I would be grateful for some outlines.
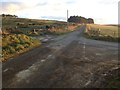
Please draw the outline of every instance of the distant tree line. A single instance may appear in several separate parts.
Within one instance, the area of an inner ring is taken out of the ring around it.
[[[81,23],[88,24],[94,24],[94,20],[91,18],[87,18],[80,16],[70,16],[70,18],[68,18],[68,22],[78,23],[83,24]]]
[[[0,16],[5,17],[11,17],[18,18],[18,16],[14,15],[7,14],[4,14],[0,15]]]

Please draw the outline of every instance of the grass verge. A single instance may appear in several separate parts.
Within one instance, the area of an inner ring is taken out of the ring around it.
[[[10,57],[20,54],[31,49],[32,48],[37,46],[40,45],[40,41],[36,39],[32,39],[34,38],[28,36],[24,34],[5,34],[3,35],[2,36],[2,42],[3,40],[2,45],[2,59],[0,60],[4,61],[8,60]]]

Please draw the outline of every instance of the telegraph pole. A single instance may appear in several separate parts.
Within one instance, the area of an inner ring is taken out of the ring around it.
[[[69,14],[67,9],[67,23],[68,21],[68,14]]]
[[[68,17],[69,13],[67,9],[67,29],[68,31],[68,26],[69,22],[68,21]]]

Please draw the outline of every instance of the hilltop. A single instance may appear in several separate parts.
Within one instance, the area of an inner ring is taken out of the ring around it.
[[[70,18],[68,18],[68,22],[71,22],[83,24],[83,23],[86,24],[94,24],[94,19],[90,18],[86,18],[81,16],[70,16]]]

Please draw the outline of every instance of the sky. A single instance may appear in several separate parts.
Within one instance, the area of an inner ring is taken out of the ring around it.
[[[118,22],[118,1],[120,0],[0,0],[0,6],[1,6],[0,10],[0,14],[13,14],[18,16],[19,17],[27,18],[38,19],[48,19],[52,20],[67,21],[67,9],[69,12],[69,17],[75,15],[82,16],[88,18],[93,18],[96,24],[117,24]]]

